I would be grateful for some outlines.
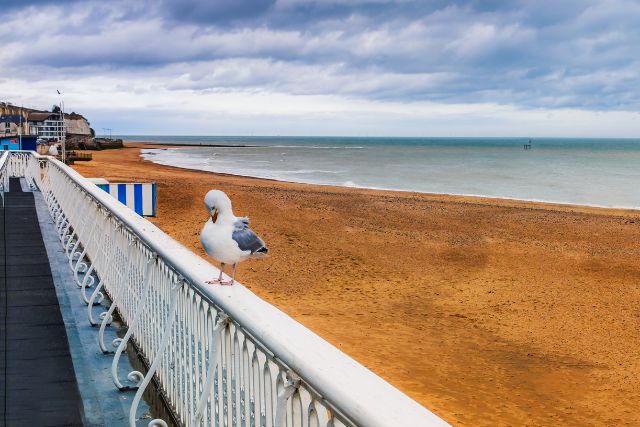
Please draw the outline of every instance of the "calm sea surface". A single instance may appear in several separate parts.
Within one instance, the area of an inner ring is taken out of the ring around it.
[[[485,196],[612,207],[640,208],[640,139],[534,139],[530,150],[523,150],[527,138],[410,138],[230,137],[122,136],[126,140],[152,141],[160,143],[203,144],[218,144],[226,147],[195,147],[143,150],[143,157],[156,163],[187,168],[297,182],[438,193]]]

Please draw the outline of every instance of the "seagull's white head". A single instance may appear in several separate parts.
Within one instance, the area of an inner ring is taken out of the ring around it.
[[[229,197],[223,192],[219,190],[210,190],[205,196],[204,201],[206,208],[212,219],[214,223],[215,223],[219,214],[224,214],[231,211],[232,206]]]

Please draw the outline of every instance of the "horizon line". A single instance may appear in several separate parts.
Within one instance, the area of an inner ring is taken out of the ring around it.
[[[440,136],[436,135],[430,136],[400,136],[388,135],[380,136],[358,135],[228,135],[184,134],[133,134],[124,133],[120,134],[112,134],[112,138],[133,137],[195,137],[218,138],[347,138],[360,139],[364,138],[375,139],[383,139],[387,138],[402,139],[431,139],[435,138],[442,139],[522,139],[530,140],[559,139],[572,139],[595,140],[607,139],[640,141],[640,136],[636,137],[612,137],[614,136],[600,137],[568,136],[539,136],[535,137],[529,136]],[[101,137],[108,136],[105,134],[95,134]]]

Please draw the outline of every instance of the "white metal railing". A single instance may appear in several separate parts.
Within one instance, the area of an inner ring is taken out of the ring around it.
[[[8,171],[8,167],[10,155],[10,151],[4,151],[0,156],[0,190],[2,190],[2,196],[6,188],[8,192],[9,176]]]
[[[447,425],[442,420],[300,324],[253,294],[243,286],[219,287],[204,284],[205,280],[218,276],[218,270],[61,162],[32,153],[16,152],[0,158],[0,181],[5,182],[8,176],[22,176],[40,188],[48,206],[77,284],[88,307],[88,319],[93,325],[99,322],[98,343],[103,353],[112,352],[103,335],[116,309],[128,328],[124,338],[114,340],[112,371],[115,386],[121,390],[137,389],[130,411],[130,425],[134,426],[138,417],[137,405],[153,377],[179,423],[186,426],[260,426],[271,427],[294,426],[416,426]],[[122,376],[117,363],[131,340],[148,363],[147,375],[135,371]],[[92,306],[104,298],[107,294],[111,303],[108,310],[95,319]],[[149,426],[166,425],[165,420],[150,421]]]
[[[8,159],[8,173],[7,177],[24,177],[31,189],[35,189],[40,181],[40,160],[45,158],[36,157],[33,152],[23,151],[10,151]]]

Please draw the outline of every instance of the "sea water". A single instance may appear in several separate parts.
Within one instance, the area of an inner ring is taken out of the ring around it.
[[[142,154],[145,159],[161,164],[193,169],[295,182],[422,192],[481,196],[611,207],[640,208],[640,139],[536,139],[531,142],[531,149],[523,149],[530,141],[525,138],[423,138],[217,137],[123,136],[127,140],[134,140],[195,145],[209,144],[217,147],[187,146],[182,148],[144,149]]]

